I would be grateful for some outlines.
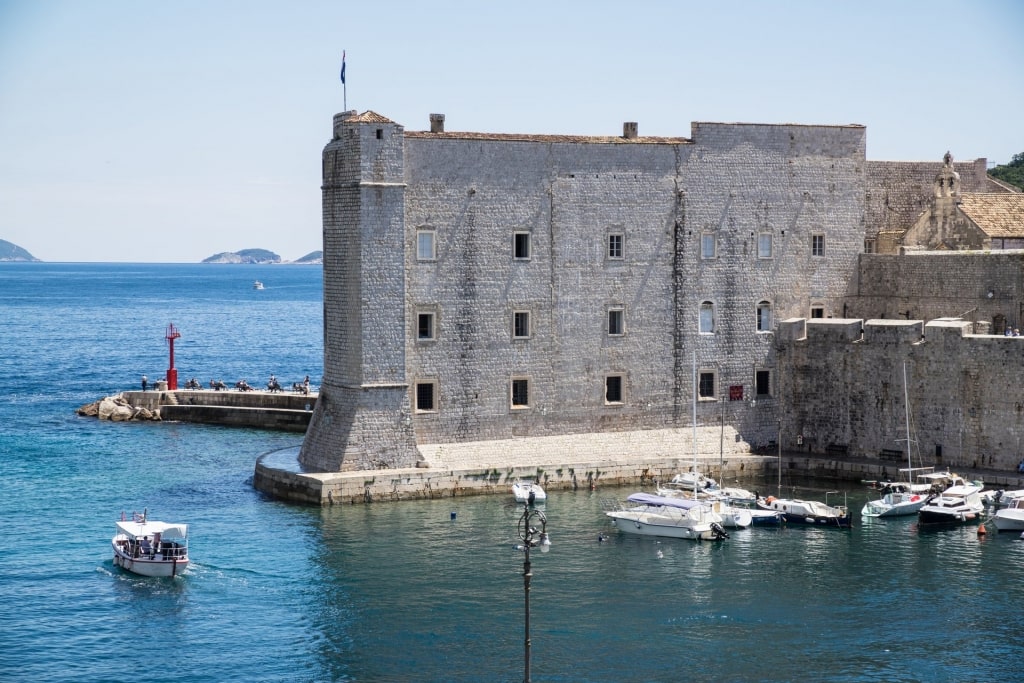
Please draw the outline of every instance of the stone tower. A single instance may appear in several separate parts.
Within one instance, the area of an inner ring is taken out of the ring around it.
[[[371,470],[414,466],[419,459],[412,427],[405,358],[405,330],[404,205],[405,201],[403,127],[369,110],[362,115],[347,111],[334,117],[333,139],[323,149],[322,189],[324,272],[324,374],[317,403],[298,459],[304,468],[319,471]]]

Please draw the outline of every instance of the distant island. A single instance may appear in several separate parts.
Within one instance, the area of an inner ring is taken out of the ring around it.
[[[221,252],[205,259],[200,263],[235,264],[271,264],[284,263],[279,255],[269,250],[253,248],[232,252]],[[294,261],[285,263],[308,264],[322,264],[322,251],[314,251]]]
[[[40,260],[21,247],[7,241],[0,239],[0,262],[41,262]]]

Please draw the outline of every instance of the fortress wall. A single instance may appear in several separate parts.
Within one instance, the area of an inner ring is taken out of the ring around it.
[[[906,466],[906,430],[903,371],[906,367],[914,453],[914,465],[1013,469],[1020,458],[1020,444],[1024,431],[1024,386],[1006,369],[1018,366],[1024,350],[1024,339],[969,334],[969,321],[883,321],[864,321],[864,339],[850,343],[812,332],[815,321],[808,321],[808,338],[794,341],[780,340],[780,366],[787,379],[784,399],[790,407],[782,424],[784,447],[822,454],[831,446],[844,446],[851,456],[892,461],[894,467]]]
[[[513,436],[644,428],[664,423],[664,406],[671,401],[673,304],[672,278],[677,146],[407,138],[406,266],[409,274],[407,319],[414,322],[417,310],[438,311],[437,340],[419,341],[410,329],[407,345],[411,380],[437,380],[440,393],[437,412],[416,414],[416,432],[419,443],[509,438]],[[437,261],[416,260],[414,244],[416,229],[433,229],[437,236]],[[509,384],[513,376],[529,378],[530,408],[510,409]],[[626,400],[622,405],[605,405],[604,382],[608,374],[622,374]],[[513,312],[528,311],[532,329],[528,339],[512,339]],[[513,259],[513,234],[519,230],[530,234],[531,254],[528,260]],[[612,307],[624,310],[625,335],[607,335],[607,310]],[[620,261],[606,257],[608,234],[623,234],[625,251]]]
[[[1021,305],[1024,301],[1024,252],[1015,251],[1002,253],[998,252],[925,252],[896,255],[863,254],[859,256],[855,288],[843,301],[847,316],[869,318],[897,318],[930,320],[942,317],[960,317],[992,323],[998,316],[1002,316],[1010,326],[1019,327],[1024,324]]]

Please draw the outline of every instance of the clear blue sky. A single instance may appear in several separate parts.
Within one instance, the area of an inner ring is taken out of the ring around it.
[[[112,0],[0,0],[0,236],[49,261],[197,262],[214,253],[260,247],[292,260],[321,247],[320,154],[331,135],[332,115],[345,109],[338,68],[347,50],[347,108],[375,111],[413,130],[429,129],[429,113],[445,113],[448,131],[469,131],[620,135],[623,121],[638,121],[640,135],[689,136],[691,121],[866,125],[869,160],[939,160],[948,149],[959,160],[983,157],[1002,164],[1024,149],[1024,2],[1016,0],[690,1],[601,0],[498,3],[433,0],[378,2],[338,0],[176,0],[168,3]]]

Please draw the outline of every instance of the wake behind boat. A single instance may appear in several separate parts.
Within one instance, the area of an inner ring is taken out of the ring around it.
[[[154,577],[173,577],[185,570],[190,562],[188,555],[187,525],[167,523],[154,520],[147,520],[145,512],[141,515],[133,513],[132,519],[126,519],[123,512],[121,520],[117,521],[115,534],[112,539],[113,559],[115,565],[141,576]]]

